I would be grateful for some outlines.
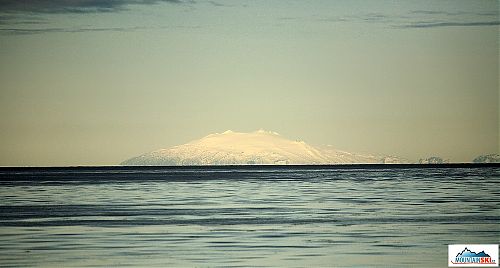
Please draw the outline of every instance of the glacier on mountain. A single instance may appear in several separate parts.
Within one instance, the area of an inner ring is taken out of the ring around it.
[[[396,157],[388,156],[379,156],[363,154],[356,154],[337,150],[330,146],[318,147],[310,145],[302,141],[293,141],[285,138],[275,132],[262,130],[249,133],[236,132],[228,130],[222,133],[211,134],[200,139],[166,149],[157,150],[132,158],[121,163],[121,165],[170,166],[199,165],[275,165],[306,164],[311,165],[357,163],[397,163],[406,162]]]

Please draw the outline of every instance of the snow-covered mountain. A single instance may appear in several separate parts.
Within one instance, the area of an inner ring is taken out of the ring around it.
[[[350,153],[334,149],[330,146],[320,147],[312,146],[302,141],[294,141],[286,139],[275,132],[261,130],[249,133],[234,132],[229,130],[223,133],[216,133],[185,144],[166,149],[161,149],[132,158],[121,163],[123,165],[155,165],[159,166],[200,165],[228,165],[275,164],[279,165],[292,164],[329,164],[352,163],[400,163],[404,161],[396,157],[388,157]]]
[[[490,154],[486,155],[481,155],[473,159],[473,163],[500,163],[500,154]]]

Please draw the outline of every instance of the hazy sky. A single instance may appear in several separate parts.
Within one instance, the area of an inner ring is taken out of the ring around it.
[[[499,9],[497,0],[407,1],[285,1],[271,0],[257,1],[105,0],[101,1],[81,0],[7,0],[0,3],[0,165],[112,165],[139,154],[184,143],[211,133],[232,130],[246,132],[262,128],[275,131],[290,139],[301,139],[314,145],[329,144],[343,150],[397,155],[414,160],[435,155],[455,161],[469,161],[478,155],[499,152]]]

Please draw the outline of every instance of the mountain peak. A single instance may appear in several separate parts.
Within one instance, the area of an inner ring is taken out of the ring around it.
[[[238,132],[228,130],[220,134],[218,133],[208,135],[200,139],[166,149],[161,149],[124,161],[121,165],[237,165],[260,164],[270,165],[277,164],[326,164],[349,163],[384,163],[386,158],[368,155],[359,155],[336,150],[331,147],[321,148],[310,145],[303,141],[295,141],[287,139],[274,132],[261,129],[250,133]]]

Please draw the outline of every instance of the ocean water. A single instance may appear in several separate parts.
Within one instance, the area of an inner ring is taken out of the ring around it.
[[[182,168],[109,168],[0,169],[0,267],[39,267],[152,267],[249,267],[447,267],[447,244],[497,244],[500,238],[500,167],[430,167],[352,166],[348,167],[230,167]]]

